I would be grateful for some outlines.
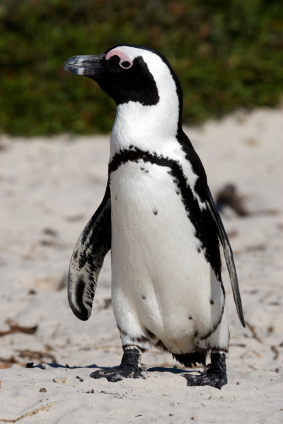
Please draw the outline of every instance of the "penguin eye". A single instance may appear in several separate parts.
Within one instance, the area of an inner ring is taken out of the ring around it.
[[[123,61],[122,61],[118,64],[124,69],[128,69],[132,67],[133,63],[127,60]]]

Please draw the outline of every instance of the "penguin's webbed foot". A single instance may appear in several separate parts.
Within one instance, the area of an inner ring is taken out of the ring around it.
[[[94,372],[89,376],[95,379],[103,378],[104,377],[110,382],[115,382],[123,380],[125,378],[145,378],[140,371],[141,370],[137,370],[130,366],[121,366],[117,367],[111,368],[104,370],[99,370]]]
[[[141,354],[139,350],[135,348],[131,348],[133,349],[128,349],[124,351],[124,353],[120,367],[116,367],[95,371],[89,376],[95,379],[106,378],[110,382],[115,382],[123,380],[125,378],[141,378],[146,379],[141,372],[144,370],[140,363]]]
[[[225,358],[225,354],[216,352],[211,354],[211,363],[206,366],[202,374],[197,376],[186,375],[188,374],[183,375],[187,380],[187,385],[192,387],[193,386],[209,386],[214,387],[220,390],[223,386],[227,384],[226,363]]]

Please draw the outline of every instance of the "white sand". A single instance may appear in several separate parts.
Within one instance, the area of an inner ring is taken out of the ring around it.
[[[34,410],[38,411],[19,420],[23,423],[102,423],[147,423],[152,421],[174,423],[283,423],[282,383],[283,333],[283,264],[282,260],[283,208],[282,200],[283,138],[283,109],[273,110],[260,110],[248,115],[235,114],[219,122],[209,121],[201,129],[189,128],[187,132],[204,164],[213,194],[229,182],[235,183],[240,193],[246,196],[245,205],[252,215],[242,218],[227,208],[222,217],[234,251],[240,284],[245,317],[249,326],[242,328],[235,310],[227,270],[223,265],[223,278],[228,298],[231,338],[230,350],[227,360],[229,384],[220,391],[212,388],[189,388],[181,375],[184,371],[171,368],[177,364],[170,354],[154,349],[144,354],[142,360],[148,366],[161,368],[148,372],[146,380],[127,380],[109,384],[106,379],[94,380],[88,376],[95,367],[119,365],[121,359],[122,349],[111,306],[104,310],[105,300],[110,298],[111,267],[108,256],[100,277],[91,318],[88,322],[81,322],[71,312],[66,299],[66,276],[72,250],[80,233],[102,199],[106,185],[109,148],[109,137],[88,137],[78,138],[63,136],[50,139],[41,137],[33,140],[0,138],[1,228],[0,261],[1,276],[0,367],[14,365],[6,369],[0,369],[0,422],[16,419]],[[12,325],[27,327],[38,326],[34,334],[14,333],[1,336]],[[20,367],[28,362],[34,362],[35,367],[31,369]],[[58,365],[39,365],[41,362],[52,364],[54,358]],[[66,382],[57,382],[65,378]]]

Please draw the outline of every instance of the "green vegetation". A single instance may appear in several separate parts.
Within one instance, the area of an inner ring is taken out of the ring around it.
[[[181,81],[184,93],[184,122],[199,123],[210,117],[217,117],[241,107],[275,106],[280,101],[283,91],[283,0],[123,0],[33,0],[3,0],[0,4],[0,62],[1,66],[0,105],[0,132],[26,136],[72,132],[81,134],[110,131],[114,120],[116,105],[91,79],[77,77],[62,70],[63,62],[71,56],[81,54],[100,54],[113,45],[120,43],[142,44],[158,50],[169,60]]]

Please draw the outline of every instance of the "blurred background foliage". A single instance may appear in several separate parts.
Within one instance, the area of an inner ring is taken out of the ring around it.
[[[140,44],[154,48],[167,57],[181,81],[184,93],[184,123],[200,123],[210,117],[219,117],[238,108],[248,108],[277,105],[282,98],[283,88],[283,0],[2,0],[0,4],[0,56],[1,72],[0,95],[0,131],[11,134],[28,136],[69,132],[84,134],[110,131],[114,120],[116,107],[113,101],[90,79],[77,77],[62,70],[63,62],[71,56],[81,54],[101,54],[110,46],[120,43]]]

